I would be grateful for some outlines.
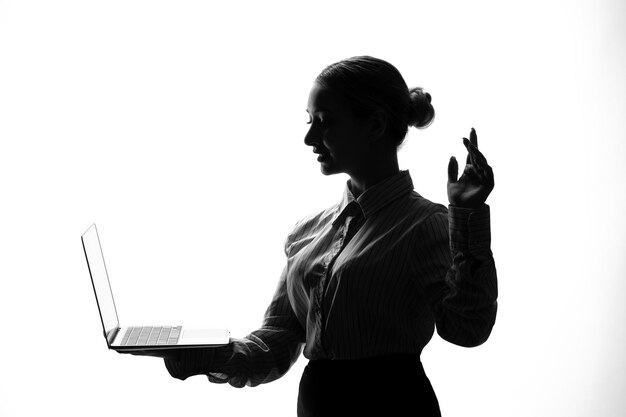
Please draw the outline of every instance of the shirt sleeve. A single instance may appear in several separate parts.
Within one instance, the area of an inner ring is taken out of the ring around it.
[[[438,334],[445,340],[458,345],[468,347],[478,346],[487,340],[495,323],[497,308],[497,277],[494,259],[490,247],[490,219],[489,206],[485,205],[479,209],[467,209],[450,206],[447,214],[443,212],[432,215],[425,226],[435,239],[422,246],[423,251],[431,252],[423,258],[428,259],[430,264],[425,270],[425,294],[431,306]]]
[[[234,387],[255,386],[273,381],[284,375],[296,361],[302,351],[305,340],[305,332],[295,316],[288,296],[286,283],[287,267],[285,267],[272,300],[266,311],[262,326],[241,339],[232,339],[228,345],[203,349],[182,349],[178,360],[165,360],[167,369],[174,378],[185,379],[192,375],[205,374],[213,383],[228,383]]]

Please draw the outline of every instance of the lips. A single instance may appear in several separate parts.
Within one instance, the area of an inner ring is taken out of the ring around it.
[[[329,153],[325,152],[319,152],[315,151],[317,152],[313,152],[318,155],[317,160],[317,161],[322,162],[328,159],[329,155]]]
[[[325,160],[328,159],[330,153],[321,151],[316,148],[314,148],[313,152],[318,155],[317,159],[320,163],[321,162]]]

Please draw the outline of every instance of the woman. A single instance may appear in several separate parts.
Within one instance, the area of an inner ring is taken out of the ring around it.
[[[363,56],[344,60],[326,67],[315,81],[308,100],[309,128],[303,142],[312,148],[324,174],[348,173],[349,179],[340,203],[299,221],[285,242],[287,262],[262,327],[244,338],[233,340],[228,345],[209,349],[182,350],[165,361],[171,375],[180,379],[199,374],[207,374],[210,381],[239,387],[270,382],[284,375],[303,351],[309,362],[301,378],[297,416],[361,415],[391,415],[440,416],[438,401],[420,363],[420,354],[436,329],[441,337],[460,346],[476,346],[486,341],[495,322],[497,290],[495,265],[490,249],[489,208],[484,203],[494,186],[492,170],[478,149],[475,130],[464,142],[469,154],[464,172],[458,180],[458,164],[452,156],[448,169],[449,208],[430,202],[414,191],[409,171],[399,171],[397,153],[410,125],[422,129],[432,122],[434,114],[430,95],[419,88],[409,89],[397,69],[381,59]]]

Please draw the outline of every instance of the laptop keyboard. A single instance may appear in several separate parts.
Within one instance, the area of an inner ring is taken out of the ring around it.
[[[121,342],[121,346],[168,345],[176,345],[180,336],[181,326],[144,326],[142,327],[128,327]]]

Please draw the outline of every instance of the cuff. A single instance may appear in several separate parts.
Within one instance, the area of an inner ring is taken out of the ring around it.
[[[491,236],[490,231],[490,208],[486,203],[483,207],[476,209],[470,209],[453,206],[448,206],[450,243],[450,249],[470,254],[484,253],[486,251],[490,251]]]

